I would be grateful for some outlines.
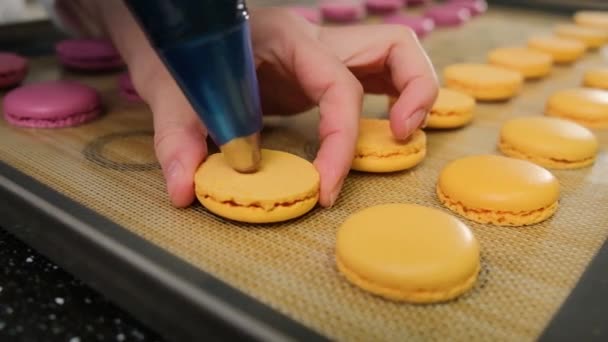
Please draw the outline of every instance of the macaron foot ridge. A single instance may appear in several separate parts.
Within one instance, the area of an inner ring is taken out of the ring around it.
[[[491,210],[479,208],[469,208],[464,206],[461,202],[453,200],[442,192],[438,185],[436,189],[437,196],[442,204],[452,211],[457,213],[463,217],[482,224],[493,224],[501,226],[523,226],[532,225],[544,221],[553,215],[556,211],[558,207],[558,202],[555,202],[546,207],[541,208],[529,211],[514,212],[506,211]]]

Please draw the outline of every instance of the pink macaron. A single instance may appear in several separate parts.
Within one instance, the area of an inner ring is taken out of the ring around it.
[[[434,22],[432,19],[425,17],[417,16],[413,16],[399,13],[394,15],[385,16],[383,19],[384,23],[391,24],[403,25],[411,28],[416,34],[418,38],[422,38],[431,32],[435,28]]]
[[[101,39],[67,39],[56,44],[55,49],[60,62],[66,67],[75,69],[91,71],[101,71],[117,69],[123,67],[124,63],[120,55],[111,42]]]
[[[417,6],[424,5],[430,1],[428,0],[404,0],[406,6]]]
[[[0,89],[4,88],[8,88],[16,85],[20,83],[25,77],[27,73],[28,69],[28,61],[24,58],[16,54],[12,53],[4,52],[0,52]]]
[[[334,22],[341,22],[343,23],[359,21],[365,17],[366,13],[365,7],[361,1],[353,0],[322,0],[319,5],[320,12],[324,20]]]
[[[447,5],[468,9],[471,13],[471,15],[479,15],[487,11],[488,5],[485,0],[450,0]]]
[[[119,92],[121,96],[131,102],[142,102],[143,100],[139,95],[136,90],[133,84],[130,76],[128,72],[127,72],[120,75],[118,79],[118,84]]]
[[[368,12],[378,14],[388,14],[396,12],[400,10],[404,5],[403,0],[366,0],[365,4]]]
[[[86,85],[73,81],[59,80],[61,81],[49,81],[22,86],[11,91],[3,99],[3,110],[6,121],[16,126],[35,128],[57,128],[75,126],[88,122],[98,117],[101,111],[101,103],[100,98],[96,90]]]
[[[292,12],[304,18],[310,22],[315,23],[320,23],[321,21],[321,15],[318,9],[317,8],[302,6],[293,6],[289,8]]]
[[[440,5],[434,6],[428,9],[423,15],[433,20],[436,26],[458,26],[471,19],[471,12],[469,9],[448,4]]]

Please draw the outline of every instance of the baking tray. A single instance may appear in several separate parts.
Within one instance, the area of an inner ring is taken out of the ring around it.
[[[352,173],[347,180],[340,201],[332,209],[315,209],[305,217],[285,223],[261,226],[238,224],[214,216],[197,204],[187,209],[173,209],[167,200],[161,173],[153,155],[151,114],[146,106],[127,103],[119,97],[116,87],[118,74],[76,74],[60,69],[52,56],[33,58],[28,82],[49,79],[75,79],[98,88],[108,109],[102,118],[81,127],[51,131],[12,128],[0,120],[0,212],[3,226],[173,341],[185,340],[246,338],[260,340],[447,340],[523,340],[567,338],[606,340],[608,292],[605,273],[607,248],[602,246],[608,234],[607,132],[597,132],[602,149],[594,167],[573,171],[555,171],[563,189],[560,209],[552,219],[536,226],[515,228],[489,226],[468,222],[482,245],[482,271],[474,290],[457,300],[445,304],[423,305],[396,304],[370,295],[348,284],[336,271],[333,256],[336,229],[347,216],[370,205],[392,202],[418,203],[444,210],[434,196],[434,185],[440,169],[452,159],[475,153],[494,153],[500,124],[510,117],[542,114],[545,98],[554,90],[578,85],[584,69],[605,63],[597,51],[572,67],[557,67],[549,80],[527,83],[521,95],[509,102],[480,104],[473,124],[461,130],[428,131],[428,158],[412,171],[381,176]],[[495,7],[462,28],[436,31],[423,43],[438,70],[452,62],[483,61],[489,48],[524,42],[529,35],[549,31],[552,25],[568,18]],[[312,160],[318,147],[315,134],[318,115],[314,110],[297,116],[268,119],[264,133],[264,147],[281,149]],[[387,97],[371,96],[366,99],[363,115],[377,117],[386,116]]]

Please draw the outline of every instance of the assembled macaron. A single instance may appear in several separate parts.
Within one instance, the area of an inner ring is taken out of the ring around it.
[[[420,163],[424,158],[426,154],[426,138],[425,133],[421,130],[416,130],[411,137],[404,141],[400,141],[394,138],[391,131],[389,121],[385,119],[369,119],[365,118],[360,120],[359,134],[356,146],[355,156],[351,165],[351,169],[358,171],[382,173],[399,171],[408,169],[413,167]]]
[[[3,110],[6,121],[16,126],[35,128],[60,128],[80,125],[91,121],[99,116],[102,108],[99,93],[95,89],[75,81],[58,80],[60,81],[49,81],[24,85],[9,92],[3,99]]]
[[[17,85],[22,82],[27,74],[28,70],[28,61],[23,57],[19,55],[14,53],[4,52],[0,52],[0,89],[12,87]]]
[[[518,159],[492,155],[476,155],[455,160],[451,162],[441,171],[437,185],[436,191],[439,201],[450,210],[470,220],[480,223],[504,226],[520,226],[536,224],[545,220],[552,216],[557,209],[559,197],[559,183],[551,172],[531,162]]]

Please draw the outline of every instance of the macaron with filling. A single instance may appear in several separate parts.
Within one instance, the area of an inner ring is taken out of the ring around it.
[[[541,166],[553,169],[575,169],[589,166],[594,163],[598,150],[598,140],[590,130],[574,122],[558,118],[546,117],[522,117],[507,121],[503,126],[500,133],[499,148],[505,155],[516,158],[530,161]]]
[[[477,155],[455,160],[450,163],[441,171],[437,185],[436,192],[440,202],[450,210],[470,220],[480,223],[504,226],[520,226],[536,224],[545,220],[552,216],[557,209],[559,197],[559,182],[548,170],[528,161],[500,156],[488,155]]]
[[[100,98],[96,90],[86,85],[73,81],[50,81],[25,85],[11,91],[3,98],[3,111],[6,121],[16,126],[35,128],[58,128],[75,126],[83,124],[93,120],[99,116],[102,108]]]
[[[552,94],[548,99],[545,110],[545,115],[571,120],[590,128],[604,129],[608,127],[608,91],[604,90],[587,88],[572,88],[558,91]]]
[[[370,119],[364,118],[360,120],[359,134],[356,146],[355,156],[351,165],[351,169],[357,171],[381,173],[392,172],[404,170],[414,167],[422,161],[426,155],[426,134],[421,130],[417,130],[406,141],[401,141],[394,138],[391,131],[389,121],[385,119]]]
[[[433,20],[436,26],[457,26],[462,24],[470,20],[471,16],[471,12],[468,8],[464,7],[454,6],[448,4],[446,5],[436,5],[431,7],[424,12],[424,16]]]
[[[365,7],[362,1],[356,0],[322,0],[319,5],[319,9],[324,20],[329,22],[348,23],[359,21],[365,17],[366,13]]]
[[[444,80],[447,87],[470,95],[478,100],[485,101],[489,101],[506,100],[513,97],[518,94],[523,84],[523,75],[519,72],[502,67],[484,64],[464,63],[447,66],[444,70]]]
[[[0,52],[0,89],[12,87],[17,85],[22,82],[27,74],[28,70],[28,61],[23,57],[19,55],[14,53],[4,52]]]
[[[578,40],[569,38],[563,38],[555,36],[533,36],[528,41],[528,48],[542,52],[547,53],[551,55],[554,63],[565,64],[571,63],[582,57],[586,51],[586,45],[582,42]]]
[[[427,127],[440,129],[461,127],[472,121],[476,103],[475,99],[471,96],[461,92],[445,88],[440,88],[438,96],[431,109],[428,118]]]
[[[608,67],[597,67],[591,68],[586,70],[583,77],[583,86],[592,88],[596,88],[606,90],[608,90]]]
[[[261,163],[258,171],[253,173],[241,173],[234,170],[225,160],[223,154],[217,153],[210,156],[200,166],[196,172],[194,179],[196,196],[203,206],[216,215],[232,220],[253,223],[269,223],[289,220],[303,215],[312,209],[318,201],[320,181],[319,175],[315,167],[305,159],[289,153],[273,150],[261,149]]]
[[[608,30],[599,29],[590,27],[586,27],[572,24],[562,24],[556,26],[554,30],[555,34],[560,37],[578,40],[586,45],[587,49],[596,49],[602,46],[608,42]]]
[[[536,79],[544,77],[550,74],[552,68],[553,60],[551,55],[546,53],[526,48],[518,47],[505,47],[495,49],[489,52],[488,57],[489,63],[498,66],[519,72],[527,79]]]
[[[577,25],[595,28],[604,30],[608,30],[608,12],[604,11],[577,11],[573,17],[574,21]]]
[[[428,35],[434,29],[435,25],[432,19],[425,17],[408,15],[400,13],[388,15],[383,18],[383,22],[387,24],[393,24],[406,26],[412,29],[416,34],[418,38],[422,38]]]
[[[125,65],[119,53],[115,48],[110,41],[102,39],[68,39],[57,43],[55,47],[56,53],[60,62],[68,68],[89,71],[102,71],[118,69]]]

